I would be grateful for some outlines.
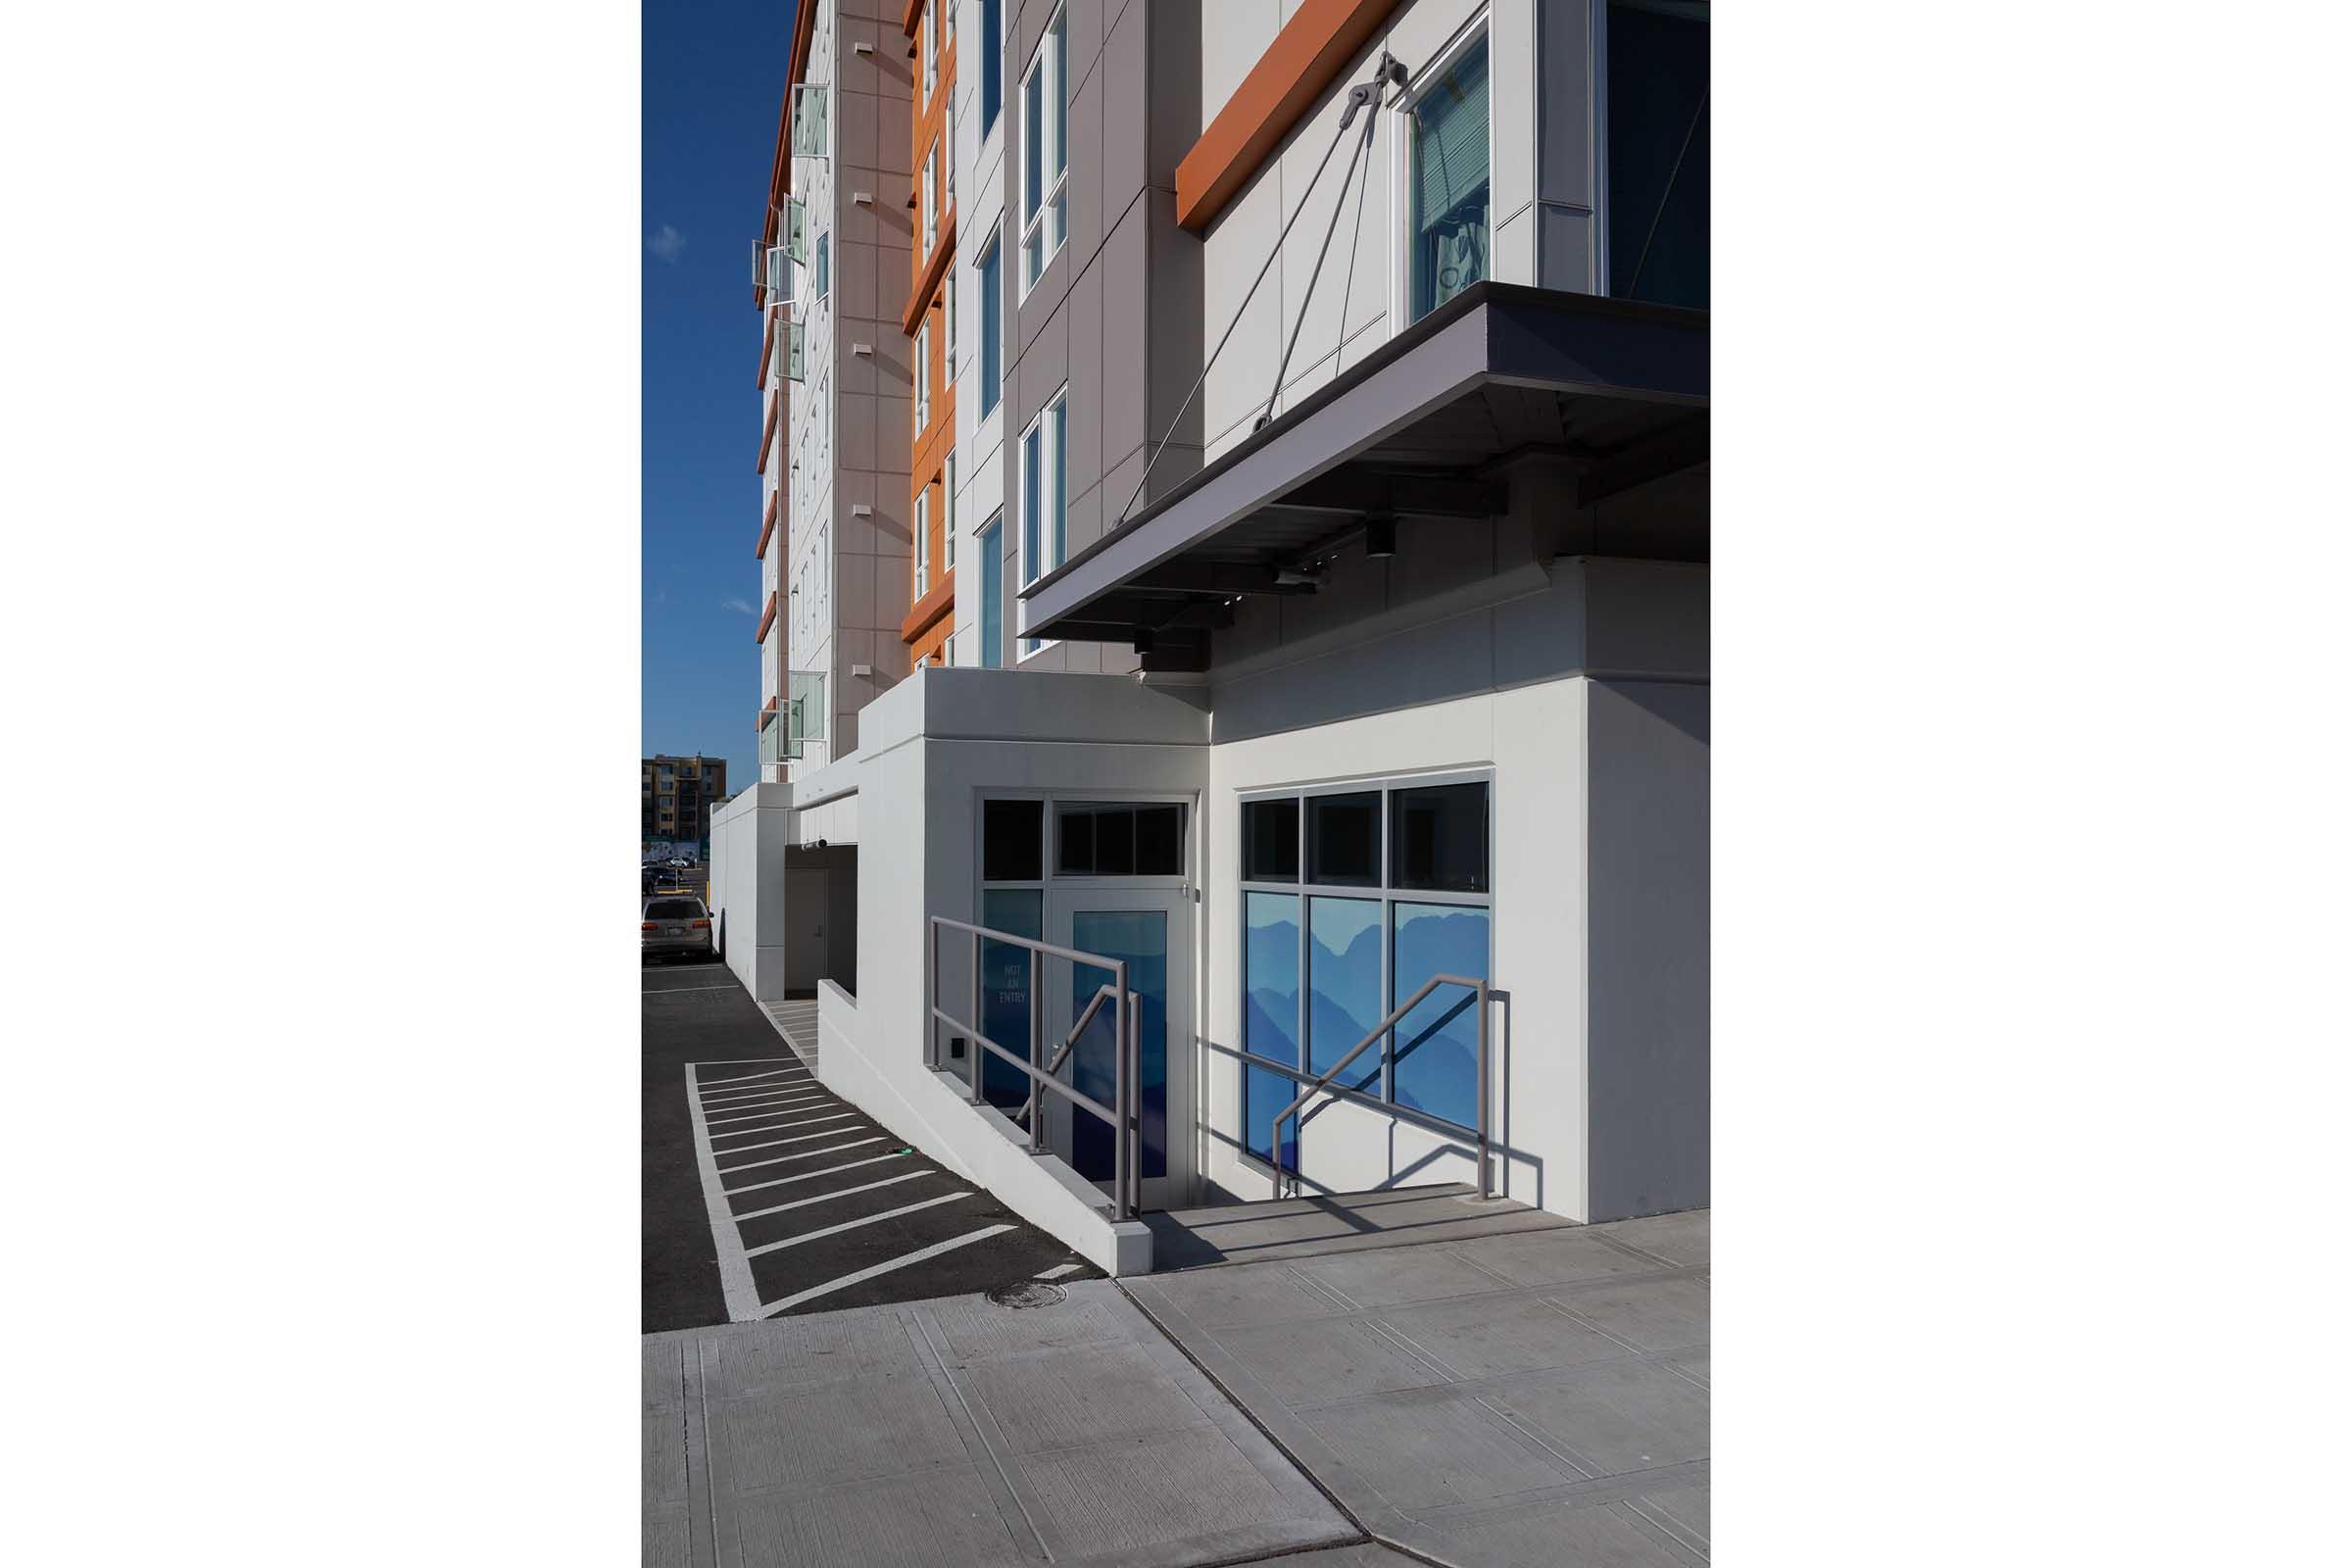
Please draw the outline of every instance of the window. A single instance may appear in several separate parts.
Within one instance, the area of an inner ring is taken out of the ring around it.
[[[1043,801],[992,800],[982,802],[982,868],[981,924],[1034,939],[1043,936]],[[1017,1055],[1030,1052],[1030,1005],[1031,956],[1028,951],[1005,943],[981,943],[982,1016],[975,1021],[989,1040]],[[1000,1106],[1023,1103],[1029,1091],[1026,1076],[1004,1064],[991,1062],[982,1071],[983,1092]],[[975,1048],[975,1058],[986,1055]]]
[[[937,193],[937,146],[926,153],[918,193],[918,197],[922,210],[922,256],[928,257],[936,245],[939,215]]]
[[[913,527],[914,541],[914,577],[913,596],[918,601],[928,593],[930,586],[930,487],[927,483],[915,496]]]
[[[1004,642],[1002,601],[1003,594],[1002,516],[999,513],[981,530],[978,539],[981,575],[980,640],[979,662],[982,667],[1001,667]]]
[[[923,81],[923,101],[926,105],[936,89],[939,68],[939,37],[936,12],[949,0],[933,0],[924,10],[921,23],[924,61]]]
[[[1178,804],[1136,805],[1096,803],[1057,804],[1055,876],[1183,876],[1185,808]]]
[[[984,140],[996,123],[1002,105],[1003,0],[980,0],[980,134]]]
[[[1067,36],[1066,14],[1056,11],[1023,83],[1022,223],[1023,288],[1033,286],[1066,238],[1066,77]]]
[[[1020,443],[1021,580],[1024,586],[1060,565],[1064,558],[1066,516],[1064,433],[1066,386],[1029,426]],[[1024,639],[1024,657],[1046,645],[1037,639]]]
[[[930,363],[928,319],[927,315],[915,333],[913,355],[913,425],[918,438],[927,427],[929,422]]]
[[[814,270],[816,299],[823,300],[829,297],[830,270],[830,231],[819,235],[816,241]]]
[[[944,291],[945,339],[943,345],[945,379],[952,383],[955,377],[957,343],[956,318],[956,270],[951,267],[946,276]]]
[[[1418,92],[1408,112],[1410,120],[1410,319],[1419,318],[1489,275],[1490,172],[1488,39],[1482,34]]]
[[[979,415],[984,418],[995,411],[1001,396],[1002,365],[1002,287],[1000,231],[992,234],[980,255],[978,270],[982,314],[980,355]]]
[[[944,570],[953,571],[956,565],[956,453],[952,448],[944,459],[943,514]]]
[[[1255,797],[1242,803],[1244,1050],[1300,1074],[1327,1071],[1394,1007],[1438,973],[1486,977],[1491,950],[1491,782],[1476,779],[1347,786]],[[1348,1069],[1341,1084],[1467,1128],[1477,1121],[1476,994],[1448,984],[1432,992]],[[1244,1061],[1244,1145],[1261,1160],[1271,1158],[1271,1118],[1298,1094],[1300,1078]],[[1285,1123],[1285,1166],[1297,1159],[1296,1124]]]
[[[1701,309],[1709,307],[1710,122],[1708,117],[1710,24],[1706,6],[1656,9],[1612,2],[1605,16],[1606,103],[1604,198],[1608,292],[1615,296]]]

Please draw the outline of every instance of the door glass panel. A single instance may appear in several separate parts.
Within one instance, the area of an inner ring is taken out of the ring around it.
[[[1252,892],[1246,895],[1247,927],[1245,960],[1246,1019],[1245,1048],[1251,1054],[1290,1063],[1298,1062],[1298,896]],[[1243,1117],[1245,1141],[1250,1152],[1272,1162],[1272,1117],[1298,1095],[1298,1087],[1290,1078],[1253,1065],[1245,1065]],[[1283,1166],[1297,1168],[1297,1120],[1284,1123]]]
[[[1167,915],[1161,910],[1077,910],[1072,913],[1071,945],[1081,951],[1127,961],[1129,985],[1140,1009],[1139,1087],[1143,1178],[1164,1177],[1167,1164]],[[1116,1024],[1111,1004],[1105,1003],[1079,1040],[1066,1070],[1073,1088],[1116,1108]],[[1089,1180],[1109,1181],[1115,1176],[1113,1128],[1090,1111],[1074,1110],[1072,1167]],[[1071,1020],[1075,1021],[1099,987],[1112,982],[1111,971],[1072,962]]]
[[[1035,1060],[1030,1035],[1030,951],[1010,944],[985,940],[980,943],[982,1017],[977,1021],[986,1038],[1017,1055],[1027,1054]],[[1035,889],[993,889],[983,892],[982,925],[1037,940],[1042,930],[1042,891]],[[1030,1082],[1014,1066],[995,1058],[976,1045],[970,1048],[977,1057],[986,1058],[981,1080],[984,1098],[1001,1108],[1025,1103]],[[1042,813],[1041,803],[988,803],[991,808],[1027,806],[1033,820]],[[942,1005],[947,1010],[960,1014],[961,1008]]]
[[[1399,1102],[1467,1126],[1476,1125],[1476,993],[1459,987],[1442,985],[1397,1023],[1395,1033],[1395,1099]],[[1446,973],[1483,978],[1488,977],[1490,911],[1484,907],[1397,902],[1394,906],[1394,1004],[1411,995],[1434,974]]]
[[[1381,978],[1382,953],[1380,901],[1317,897],[1310,900],[1309,959],[1309,1067],[1317,1073],[1328,1069],[1379,1023],[1383,1012]],[[1377,1045],[1358,1057],[1341,1082],[1372,1094],[1380,1094],[1381,1060]]]

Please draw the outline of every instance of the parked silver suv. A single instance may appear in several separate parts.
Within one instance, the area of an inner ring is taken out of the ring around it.
[[[699,897],[662,896],[648,899],[643,902],[641,931],[643,958],[653,958],[686,955],[707,957],[714,955],[712,924],[708,908]]]

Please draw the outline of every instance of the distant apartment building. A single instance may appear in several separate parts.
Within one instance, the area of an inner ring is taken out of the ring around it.
[[[727,960],[761,999],[817,991],[825,1082],[1107,1269],[1151,1266],[1135,1208],[1464,1180],[1582,1221],[1698,1206],[1708,1201],[1709,5],[1679,0],[916,0],[834,24],[835,0],[805,15],[775,192],[802,202],[790,407],[777,419],[786,488],[784,708],[810,677],[830,693],[784,766],[719,813],[712,890],[723,920],[751,927]],[[795,615],[795,585],[857,556],[878,573]]]
[[[701,841],[709,836],[711,810],[727,798],[724,759],[698,757],[656,756],[641,760],[641,839],[647,841]]]

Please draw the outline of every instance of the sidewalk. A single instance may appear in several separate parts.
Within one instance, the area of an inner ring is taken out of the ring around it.
[[[1046,1561],[1142,1568],[1232,1563],[1363,1537],[1107,1280],[1038,1289],[1046,1304],[1017,1308],[967,1296],[650,1336],[644,1340],[645,1562],[680,1568],[976,1568]],[[1371,1568],[1386,1555],[1285,1559],[1321,1568]]]

